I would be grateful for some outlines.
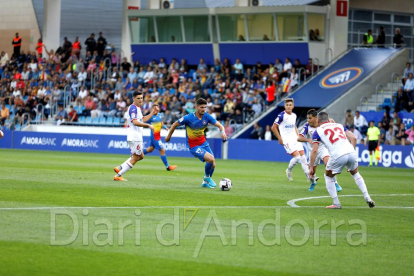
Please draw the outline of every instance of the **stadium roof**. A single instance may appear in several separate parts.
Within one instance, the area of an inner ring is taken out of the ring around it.
[[[263,0],[263,6],[297,6],[310,4],[319,1],[317,0]],[[234,7],[236,1],[232,0],[205,0],[207,8],[219,8],[230,7]]]

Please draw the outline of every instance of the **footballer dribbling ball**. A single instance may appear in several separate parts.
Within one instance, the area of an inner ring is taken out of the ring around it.
[[[220,182],[219,185],[221,190],[224,191],[229,191],[231,189],[232,185],[232,184],[231,180],[227,178],[223,178]]]

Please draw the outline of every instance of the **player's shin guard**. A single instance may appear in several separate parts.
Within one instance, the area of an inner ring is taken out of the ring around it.
[[[289,171],[291,171],[296,164],[300,161],[300,156],[295,156],[297,157],[294,157],[290,160],[288,168]]]
[[[369,196],[365,182],[363,178],[358,171],[356,174],[352,175],[359,189],[360,189],[363,194],[364,198],[367,200],[371,200],[370,196]]]
[[[372,154],[368,155],[370,156],[370,159],[369,166],[372,166],[373,159],[374,155]]]
[[[128,160],[124,162],[121,166],[119,166],[120,171],[118,171],[120,172],[116,175],[121,176],[132,168],[133,166],[130,162],[131,158],[128,159]]]
[[[208,177],[210,177],[212,169],[213,169],[213,164],[211,163],[206,162],[205,167],[205,175],[206,179]]]
[[[335,185],[335,181],[333,177],[330,177],[326,175],[324,175],[324,176],[326,183],[326,187],[329,193],[333,200],[333,203],[336,205],[340,205],[339,198],[338,200],[337,191]]]
[[[211,170],[210,175],[210,177],[212,177],[215,169],[214,166]]]
[[[162,155],[160,156],[162,160],[162,161],[166,167],[167,169],[169,166],[169,165],[166,155]]]

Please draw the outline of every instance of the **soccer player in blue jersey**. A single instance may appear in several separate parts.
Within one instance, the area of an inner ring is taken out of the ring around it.
[[[178,126],[186,126],[187,147],[191,150],[189,151],[202,162],[206,162],[205,167],[205,174],[203,180],[202,187],[209,188],[213,188],[217,186],[212,179],[215,167],[215,159],[213,154],[205,137],[204,132],[208,125],[209,124],[217,126],[220,130],[222,139],[227,141],[227,137],[223,126],[213,118],[210,114],[206,113],[207,101],[201,98],[196,101],[196,111],[181,118],[173,124],[165,140],[167,142],[169,142],[173,133]]]
[[[154,114],[151,118],[147,123],[151,124],[154,128],[154,130],[151,130],[150,140],[149,147],[143,150],[143,151],[145,155],[152,152],[156,149],[160,152],[160,156],[163,162],[166,167],[167,171],[171,171],[176,169],[178,167],[175,165],[169,165],[161,139],[161,130],[164,126],[165,127],[162,121],[162,119],[157,110],[158,110],[158,105],[159,104],[155,103],[151,106],[154,111],[155,109]]]

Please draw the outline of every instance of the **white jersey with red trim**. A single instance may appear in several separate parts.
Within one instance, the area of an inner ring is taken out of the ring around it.
[[[143,127],[140,127],[133,124],[134,119],[140,121],[138,122],[143,122],[143,115],[140,107],[139,107],[134,104],[133,104],[129,106],[127,113],[127,141],[143,141]]]
[[[279,126],[279,132],[284,143],[288,142],[289,141],[297,141],[296,124],[296,119],[297,117],[295,113],[288,114],[284,111],[277,116],[277,117],[273,123]]]
[[[309,123],[306,123],[303,128],[299,135],[300,135],[308,139],[313,139],[313,133],[316,131],[317,127],[316,128],[309,125]],[[318,152],[320,152],[327,147],[322,143],[320,143]],[[306,144],[309,150],[311,151],[313,146],[311,142],[306,143]]]
[[[312,139],[314,143],[324,144],[328,150],[330,154],[331,158],[336,159],[344,155],[351,153],[355,153],[355,150],[352,145],[348,140],[345,134],[347,128],[340,124],[336,123],[324,123],[316,129],[313,135]]]

